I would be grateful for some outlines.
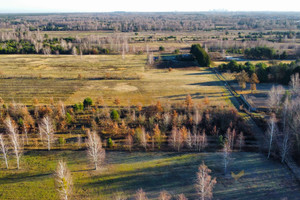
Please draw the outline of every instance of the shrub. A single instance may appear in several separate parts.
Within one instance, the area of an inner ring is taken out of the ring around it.
[[[165,48],[162,46],[160,46],[159,49],[159,51],[165,51]]]
[[[117,121],[118,121],[120,117],[119,118],[119,114],[117,110],[113,109],[111,112],[111,119]]]
[[[67,111],[66,116],[67,121],[69,124],[72,123],[72,115],[71,117],[70,113],[69,114]]]
[[[84,99],[83,104],[84,108],[86,108],[92,106],[93,103],[91,98],[89,97],[88,97]]]
[[[112,148],[113,146],[113,142],[111,138],[108,138],[107,142],[107,146],[108,148]]]
[[[64,145],[65,143],[65,138],[63,137],[59,137],[58,141],[59,145]]]
[[[179,49],[175,49],[174,52],[174,54],[179,54],[180,53]]]
[[[74,104],[73,108],[75,112],[78,111],[83,110],[83,104],[81,103],[77,104]]]

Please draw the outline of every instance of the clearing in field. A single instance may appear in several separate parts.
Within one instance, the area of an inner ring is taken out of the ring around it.
[[[54,170],[58,159],[62,158],[66,160],[72,173],[74,184],[74,199],[110,199],[114,194],[119,193],[132,198],[136,190],[143,188],[150,199],[155,199],[161,190],[165,189],[173,195],[184,193],[191,200],[196,199],[196,192],[194,186],[198,166],[204,161],[208,167],[212,170],[212,176],[217,178],[217,183],[214,190],[214,199],[262,199],[266,197],[269,199],[281,199],[286,197],[290,200],[296,199],[300,196],[299,185],[286,167],[275,161],[267,160],[264,155],[257,153],[232,153],[232,163],[229,170],[236,174],[242,170],[246,173],[237,182],[231,177],[225,178],[223,174],[222,153],[184,153],[162,152],[137,153],[121,152],[108,152],[107,157],[106,164],[102,170],[98,171],[90,170],[93,168],[87,165],[86,151],[56,151],[52,152],[40,151],[30,151],[24,155],[22,162],[22,169],[18,171],[12,169],[8,170],[4,169],[0,171],[0,196],[4,199],[57,199],[54,181],[52,174]]]
[[[23,55],[0,55],[0,69],[1,73],[0,84],[0,95],[7,103],[13,100],[18,103],[32,104],[33,98],[37,98],[40,103],[49,103],[49,98],[53,97],[55,101],[60,100],[65,101],[66,105],[81,102],[86,96],[95,99],[102,96],[107,105],[112,105],[115,98],[121,99],[121,105],[135,104],[140,103],[147,105],[159,100],[164,101],[183,101],[188,93],[197,102],[202,101],[204,97],[208,97],[212,104],[226,104],[229,102],[226,92],[214,74],[209,69],[194,67],[186,69],[174,69],[170,72],[165,69],[150,69],[146,64],[147,60],[145,55],[126,55],[124,61],[120,55],[108,55],[86,56],[61,56]]]

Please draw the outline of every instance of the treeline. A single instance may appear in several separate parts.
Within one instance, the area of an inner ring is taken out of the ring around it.
[[[75,41],[75,38],[63,38],[61,39],[55,38],[51,39],[46,39],[39,43],[34,42],[26,40],[12,40],[4,41],[0,42],[0,54],[69,54],[76,55],[83,54],[81,55],[98,54],[109,54],[110,50],[106,48],[103,48],[99,46],[86,47],[82,48],[80,44],[74,44],[69,41]]]
[[[244,54],[245,57],[249,59],[286,59],[288,56],[286,52],[287,51],[282,51],[284,52],[280,54],[276,54],[274,49],[269,47],[263,46],[265,47],[261,47],[249,48],[245,49]]]
[[[39,30],[48,31],[95,31],[99,30],[110,31],[130,32],[149,31],[193,31],[204,30],[208,31],[213,30],[247,30],[251,29],[260,30],[271,30],[278,29],[298,30],[300,17],[297,13],[288,14],[290,13],[264,13],[212,13],[189,13],[177,12],[175,13],[95,13],[91,14],[83,13],[66,14],[28,15],[18,15],[4,16],[0,17],[0,28],[26,27],[33,31]]]
[[[248,74],[250,78],[254,72],[257,76],[260,82],[265,83],[276,83],[285,84],[285,85],[289,84],[291,75],[298,73],[300,73],[300,60],[298,60],[294,61],[289,64],[284,63],[274,64],[270,66],[266,66],[268,65],[264,63],[257,63],[255,66],[254,64],[250,62],[246,62],[245,64],[239,64],[237,61],[233,60],[226,64],[222,64],[218,66],[219,70],[224,72],[229,70],[232,74],[234,72],[238,73],[243,71],[243,70],[248,73]]]

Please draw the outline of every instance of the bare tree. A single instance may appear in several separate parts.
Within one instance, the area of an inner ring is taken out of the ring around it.
[[[192,136],[190,131],[189,130],[185,139],[185,144],[188,149],[191,149],[192,147]]]
[[[162,191],[161,191],[158,199],[161,200],[171,200],[172,196],[165,190],[164,190]]]
[[[39,133],[41,138],[44,139],[44,137],[46,138],[48,151],[52,150],[51,149],[51,145],[53,141],[54,130],[54,126],[51,118],[48,115],[44,117],[39,124]]]
[[[269,144],[268,147],[268,160],[271,154],[272,144],[275,137],[278,132],[277,126],[276,123],[277,122],[275,114],[273,113],[271,116],[271,117],[268,122],[268,130],[267,132]]]
[[[151,65],[153,64],[154,56],[153,57],[153,52],[151,52],[151,53],[147,55],[148,60],[148,64]]]
[[[61,160],[60,160],[57,165],[57,167],[54,175],[55,177],[56,188],[59,194],[61,200],[69,200],[72,194],[72,188],[73,184],[71,174],[67,167],[66,163]]]
[[[24,119],[23,124],[23,128],[24,134],[26,141],[27,146],[28,144],[28,125],[26,121]]]
[[[131,134],[128,134],[126,137],[125,143],[130,152],[131,152],[133,144],[133,136],[132,138]]]
[[[195,147],[196,150],[200,152],[201,151],[208,145],[207,140],[206,134],[204,129],[202,132],[202,135],[199,131],[196,135],[196,133],[194,133],[192,138],[193,142],[192,142],[194,147]]]
[[[135,200],[148,200],[148,199],[145,192],[144,193],[143,189],[139,189],[136,193],[135,196]]]
[[[51,51],[50,47],[46,46],[48,47],[44,47],[42,50],[44,54],[44,55],[48,55],[48,57],[51,53]]]
[[[4,142],[3,135],[1,132],[0,137],[0,149],[3,155],[4,160],[6,165],[7,170],[8,168],[8,158],[7,153],[8,155],[8,149]]]
[[[277,86],[275,86],[273,85],[271,89],[268,93],[268,101],[271,109],[272,109],[276,112],[278,111],[279,103],[280,105],[282,95],[284,91],[284,89],[281,85]]]
[[[281,160],[282,164],[285,161],[287,156],[289,152],[291,147],[290,142],[291,142],[290,139],[290,133],[289,128],[286,128],[283,132],[283,138],[282,140],[280,152]]]
[[[77,49],[78,48],[74,47],[72,49],[72,55],[76,56],[77,54]]]
[[[243,132],[242,132],[238,135],[236,143],[236,146],[239,150],[240,152],[242,149],[242,148],[245,144],[245,138]]]
[[[113,196],[113,200],[126,200],[127,199],[124,194],[123,192],[118,191],[116,192],[115,192]]]
[[[184,194],[179,194],[177,198],[177,200],[188,200],[185,196]]]
[[[7,117],[4,122],[9,136],[11,140],[13,146],[13,150],[16,157],[17,165],[17,169],[21,168],[20,167],[20,159],[23,152],[23,147],[21,143],[20,138],[17,127],[14,121],[9,117]]]
[[[291,77],[290,86],[292,91],[297,94],[300,88],[300,84],[299,73],[298,73],[291,75]]]
[[[145,128],[143,126],[141,129],[140,143],[141,145],[145,150],[146,152],[147,150],[147,142],[149,135],[145,132]]]
[[[289,152],[290,148],[290,132],[289,113],[290,102],[288,97],[286,97],[286,98],[283,105],[282,116],[282,130],[283,136],[281,144],[280,152],[281,160],[282,164],[284,162]]]
[[[94,165],[96,170],[98,169],[99,165],[101,165],[105,158],[105,149],[102,148],[102,143],[100,138],[96,132],[90,132],[90,130],[88,130],[87,133],[88,138],[87,141],[87,149],[88,155],[91,161]]]
[[[223,149],[223,156],[224,172],[225,177],[227,174],[228,167],[230,160],[230,156],[231,150],[230,145],[228,141],[225,141]]]
[[[179,137],[178,136],[180,133],[178,129],[176,128],[178,127],[173,126],[171,134],[169,138],[169,145],[174,149],[179,151],[180,147],[178,147],[179,145],[178,146],[178,141]]]
[[[213,195],[212,191],[215,184],[217,183],[216,178],[212,178],[209,174],[211,173],[211,170],[203,163],[199,166],[199,170],[197,173],[197,177],[196,184],[195,186],[198,194],[201,200],[210,199],[212,199]]]

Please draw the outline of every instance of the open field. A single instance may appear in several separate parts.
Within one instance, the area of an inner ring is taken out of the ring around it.
[[[230,171],[237,173],[244,169],[246,174],[236,182],[230,177],[224,178],[222,167],[222,155],[219,153],[169,153],[158,152],[148,153],[108,152],[105,167],[99,171],[93,171],[90,167],[84,151],[32,151],[25,154],[23,158],[21,170],[17,171],[13,169],[8,170],[0,169],[0,195],[1,199],[56,199],[57,195],[54,185],[54,180],[52,174],[55,168],[57,160],[61,158],[66,160],[72,173],[74,184],[74,199],[110,199],[117,192],[124,194],[126,196],[131,197],[137,189],[142,188],[146,191],[149,199],[155,199],[160,191],[164,189],[169,191],[173,196],[183,192],[190,199],[196,199],[196,192],[194,188],[194,183],[198,166],[204,161],[212,171],[212,176],[217,177],[218,182],[214,190],[214,199],[280,199],[286,197],[290,200],[296,199],[300,196],[299,186],[287,168],[275,161],[266,160],[265,156],[257,153],[233,153]]]
[[[121,55],[109,55],[87,56],[62,56],[20,55],[0,55],[0,70],[2,74],[0,81],[1,88],[0,95],[5,101],[9,102],[13,100],[18,103],[32,104],[33,97],[36,97],[40,103],[49,103],[49,98],[53,97],[55,101],[60,100],[65,101],[66,104],[72,104],[80,102],[86,97],[96,98],[102,96],[106,104],[111,105],[115,98],[119,98],[122,105],[128,105],[129,100],[132,104],[141,103],[145,105],[154,102],[159,99],[163,101],[180,101],[184,100],[187,94],[190,94],[196,102],[202,101],[204,97],[208,96],[212,104],[217,102],[225,104],[229,103],[227,96],[221,84],[210,70],[204,68],[200,69],[196,65],[184,70],[178,69],[169,72],[165,69],[150,69],[146,64],[146,55],[127,55],[123,61]],[[83,78],[78,78],[79,73]]]

